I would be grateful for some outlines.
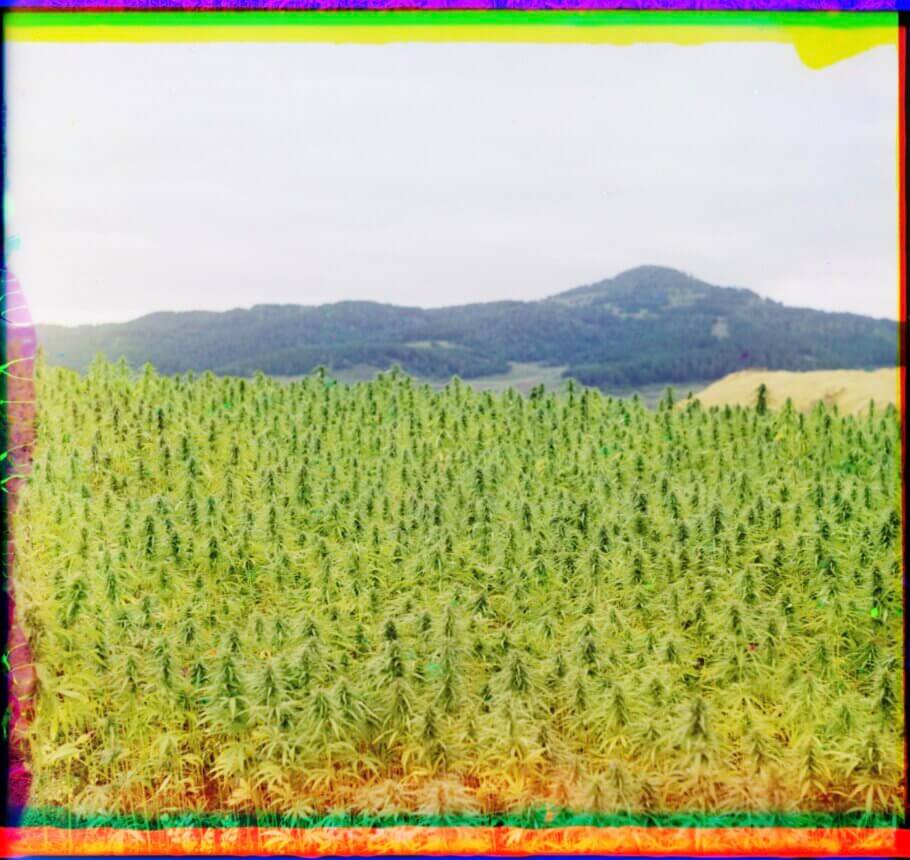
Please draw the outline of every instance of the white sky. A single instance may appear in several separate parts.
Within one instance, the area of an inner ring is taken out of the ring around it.
[[[38,322],[76,323],[126,320],[155,310],[222,309],[264,303],[324,303],[348,298],[430,306],[509,298],[537,299],[645,263],[669,265],[721,285],[745,286],[788,304],[897,317],[897,49],[883,46],[819,71],[803,66],[792,47],[778,44],[640,45],[404,44],[383,46],[291,44],[83,44],[14,42],[7,46],[8,230],[21,244],[8,256]]]

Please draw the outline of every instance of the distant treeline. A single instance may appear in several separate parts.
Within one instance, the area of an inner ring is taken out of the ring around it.
[[[715,287],[668,268],[645,267],[538,302],[495,302],[427,310],[364,302],[343,302],[326,306],[260,305],[244,311],[155,313],[124,324],[74,327],[39,326],[38,337],[50,362],[83,370],[99,352],[114,360],[122,356],[134,367],[149,361],[163,373],[210,370],[224,374],[251,375],[258,371],[274,375],[303,375],[321,365],[335,371],[363,365],[386,369],[396,364],[412,375],[443,380],[454,375],[469,379],[508,372],[510,362],[534,362],[565,369],[563,374],[591,386],[635,386],[714,379],[750,367],[793,370],[883,367],[897,364],[897,323],[855,315],[786,307],[743,289]]]

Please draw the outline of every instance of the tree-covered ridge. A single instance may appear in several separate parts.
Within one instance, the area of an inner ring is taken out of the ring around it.
[[[695,402],[651,410],[595,392],[482,394],[456,381],[437,392],[397,372],[351,387],[317,375],[295,383],[186,375],[167,377],[97,362],[86,377],[58,368],[39,368],[35,462],[14,522],[17,549],[16,606],[36,661],[39,686],[29,737],[35,806],[152,816],[165,811],[274,811],[307,817],[331,813],[504,814],[545,805],[577,812],[900,812],[902,801],[900,426],[895,409],[847,418],[820,407],[808,415],[757,407],[704,410]]]
[[[415,376],[444,380],[456,375],[469,379],[507,372],[510,362],[534,362],[565,368],[565,375],[594,386],[626,386],[714,379],[748,367],[800,370],[895,366],[897,359],[897,324],[854,315],[784,307],[746,290],[715,287],[671,269],[644,266],[608,280],[536,302],[495,302],[427,310],[363,302],[342,302],[325,306],[269,305],[225,312],[156,313],[128,323],[81,327],[38,326],[39,339],[52,363],[83,370],[99,351],[112,359],[124,356],[134,368],[149,360],[163,373],[211,370],[217,373],[249,375],[259,371],[274,375],[304,375],[321,365],[337,371],[361,365],[387,369],[396,364]]]

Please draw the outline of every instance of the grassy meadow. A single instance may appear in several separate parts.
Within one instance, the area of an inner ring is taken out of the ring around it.
[[[437,390],[394,371],[357,384],[340,384],[319,373],[293,382],[186,374],[170,377],[96,361],[86,374],[41,365],[37,378],[37,445],[13,525],[17,549],[15,607],[34,654],[38,683],[28,738],[34,808],[110,814],[271,812],[306,818],[330,814],[505,815],[542,807],[588,814],[899,812],[902,804],[900,425],[894,406],[847,415],[822,404],[803,414],[789,404],[712,407],[663,399],[655,409],[586,389],[481,392],[457,381]]]
[[[752,403],[759,385],[764,384],[767,389],[767,403],[770,408],[780,409],[788,398],[796,410],[809,411],[820,402],[828,408],[836,407],[841,414],[859,415],[867,411],[871,400],[880,408],[898,404],[899,380],[897,367],[870,370],[823,370],[807,372],[748,370],[731,374],[698,391],[698,398],[705,407]]]

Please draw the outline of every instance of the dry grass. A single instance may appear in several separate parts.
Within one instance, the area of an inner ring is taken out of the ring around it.
[[[832,370],[805,372],[750,370],[733,373],[714,383],[696,395],[704,406],[751,405],[755,403],[757,387],[764,382],[768,388],[768,406],[773,409],[780,408],[788,397],[792,399],[794,407],[801,411],[807,411],[820,400],[827,406],[837,405],[841,415],[864,413],[872,399],[880,408],[897,403],[899,384],[897,368],[880,368],[874,371],[852,370]]]

